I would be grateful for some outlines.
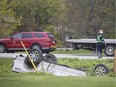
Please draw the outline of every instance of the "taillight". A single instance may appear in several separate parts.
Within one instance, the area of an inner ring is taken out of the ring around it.
[[[57,43],[55,42],[57,41],[53,38],[49,38],[49,42]]]

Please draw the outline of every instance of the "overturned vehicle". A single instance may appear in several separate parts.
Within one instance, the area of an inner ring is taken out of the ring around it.
[[[33,50],[29,51],[30,58],[28,55],[26,56],[20,54],[20,55],[15,56],[13,63],[12,71],[15,72],[36,72],[34,71],[40,72],[44,72],[53,74],[57,76],[86,76],[86,72],[80,70],[74,69],[64,66],[58,64],[57,62],[57,58],[52,54],[46,54],[44,57],[40,50],[36,49],[31,49]]]

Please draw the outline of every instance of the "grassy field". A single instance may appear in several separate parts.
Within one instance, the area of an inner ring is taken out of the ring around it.
[[[115,85],[115,81],[116,82],[114,77],[69,77],[71,76],[67,77],[53,76],[41,76],[33,74],[20,74],[16,73],[18,74],[12,73],[14,74],[9,74],[5,73],[7,74],[0,74],[0,87],[116,87]]]
[[[52,52],[49,53],[54,54],[93,54],[94,53],[95,55],[95,51],[86,50],[82,49],[78,50],[73,50],[63,49],[60,49],[56,50]],[[24,52],[15,52],[18,53],[26,53]]]
[[[108,77],[110,76],[100,77],[90,76],[82,77],[78,77],[64,76],[66,77],[60,76],[54,76],[49,74],[35,73],[16,73],[11,71],[12,64],[13,60],[12,59],[8,59],[0,58],[0,87],[116,87],[115,84],[116,82],[115,77]],[[65,59],[59,61],[63,63],[63,60],[65,64],[66,61],[69,61],[73,63],[73,60],[64,60]],[[107,64],[107,61],[106,62]]]
[[[82,49],[78,50],[72,50],[64,49],[66,50],[61,49],[57,50],[53,52],[50,53],[57,54],[88,54],[95,53],[95,51],[85,50]]]

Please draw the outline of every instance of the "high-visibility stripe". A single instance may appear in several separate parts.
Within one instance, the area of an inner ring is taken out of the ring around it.
[[[102,42],[101,38],[100,40],[101,34],[99,37],[98,35],[96,41],[98,42]]]

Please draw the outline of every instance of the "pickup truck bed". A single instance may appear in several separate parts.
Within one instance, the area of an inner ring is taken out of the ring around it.
[[[68,39],[70,40],[66,40],[66,42],[77,43],[96,43],[96,39]],[[115,43],[116,45],[116,39],[105,39],[106,44],[114,44]]]
[[[96,48],[96,39],[69,39],[65,41],[68,43],[70,43],[73,49],[80,49],[80,48],[84,49],[95,50]],[[114,54],[114,53],[116,46],[116,39],[105,39],[105,41],[106,45],[104,49],[104,53],[109,56],[113,56]]]

